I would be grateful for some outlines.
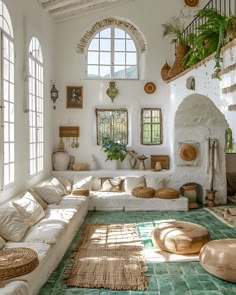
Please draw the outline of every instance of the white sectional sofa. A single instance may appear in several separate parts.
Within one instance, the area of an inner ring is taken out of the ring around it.
[[[65,253],[88,212],[88,198],[80,196],[74,196],[68,195],[60,196],[57,203],[52,193],[51,194],[51,200],[54,198],[54,204],[49,204],[44,211],[44,216],[32,226],[27,226],[25,233],[19,233],[17,227],[20,226],[19,218],[22,223],[30,224],[28,220],[20,218],[18,214],[18,210],[11,214],[14,219],[19,223],[15,226],[13,221],[11,222],[5,218],[2,213],[12,209],[12,213],[16,209],[12,203],[22,198],[21,194],[6,202],[0,205],[0,236],[6,239],[7,234],[11,236],[12,241],[8,240],[3,247],[8,248],[13,248],[24,247],[33,249],[37,252],[39,260],[39,265],[30,273],[0,282],[0,295],[29,295],[36,294],[47,280],[51,272],[55,269]],[[37,185],[47,187],[46,193],[50,194],[50,190],[47,186],[51,179],[49,179]],[[2,227],[9,227],[8,233]],[[24,194],[24,196],[29,197]]]
[[[163,179],[154,175],[148,176],[139,175],[127,176],[109,175],[96,171],[95,175],[91,175],[89,170],[87,173],[53,172],[53,176],[28,189],[28,191],[0,204],[0,248],[13,248],[24,247],[33,249],[37,252],[39,260],[39,265],[30,273],[0,282],[0,295],[35,295],[47,280],[51,272],[55,269],[65,253],[76,233],[83,222],[88,210],[119,210],[134,211],[163,210],[188,211],[188,200],[184,197],[166,200],[157,198],[143,199],[132,196],[131,192],[133,187],[142,186],[148,186],[156,189],[164,185]],[[77,194],[81,189],[85,189],[89,190],[89,196],[85,197]],[[32,200],[35,205],[32,207]],[[76,190],[76,195],[72,192]],[[117,192],[117,185],[119,188]]]

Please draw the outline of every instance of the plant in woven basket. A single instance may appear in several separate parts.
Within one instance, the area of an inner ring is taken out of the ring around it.
[[[106,154],[107,158],[105,159],[110,161],[115,160],[120,160],[122,163],[126,157],[127,153],[127,149],[126,144],[121,143],[119,142],[115,142],[111,137],[107,136],[102,138],[102,149]]]

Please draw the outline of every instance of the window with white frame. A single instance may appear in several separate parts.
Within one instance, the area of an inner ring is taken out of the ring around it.
[[[88,47],[87,54],[87,77],[93,79],[138,79],[138,58],[137,49],[134,41],[129,34],[122,29],[115,27],[109,27],[102,30],[94,36],[90,43]]]
[[[30,164],[29,171],[30,175],[36,174],[43,170],[44,143],[44,109],[43,86],[43,60],[41,46],[39,41],[35,36],[31,40],[29,48],[29,144],[30,148],[29,150]]]
[[[4,128],[1,128],[0,133],[1,142],[0,142],[2,153],[1,152],[0,164],[3,168],[0,172],[0,187],[2,188],[14,182],[15,180],[15,96],[14,89],[15,85],[14,76],[14,46],[13,31],[11,19],[7,8],[5,4],[0,0],[0,28],[1,36],[0,40],[1,69],[1,102],[0,100],[1,112],[0,116],[1,122],[1,126]]]
[[[119,108],[121,109],[96,109],[96,114],[97,136],[97,144],[101,146],[103,137],[108,137],[112,138],[115,142],[119,142],[124,144],[128,144],[128,113],[127,109]]]
[[[161,109],[159,108],[143,108],[141,111],[141,144],[146,145],[158,145],[162,143],[162,116]]]

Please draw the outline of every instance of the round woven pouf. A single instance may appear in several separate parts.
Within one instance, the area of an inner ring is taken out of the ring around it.
[[[201,249],[210,239],[210,235],[207,229],[200,225],[188,222],[180,221],[174,221],[172,222],[163,222],[159,224],[153,229],[152,234],[152,240],[154,245],[162,250],[173,253],[178,254],[188,254],[199,253]]]
[[[22,275],[30,272],[36,268],[38,266],[39,262],[37,253],[33,250],[29,248],[3,248],[5,249],[1,249],[0,260],[0,280],[3,280],[8,279]]]
[[[155,197],[163,199],[174,199],[179,198],[180,192],[178,190],[171,188],[159,188],[161,189],[157,189],[155,193]]]
[[[232,282],[236,283],[236,239],[224,239],[222,240],[215,240],[208,243],[203,247],[200,253],[199,257],[201,266],[208,272],[213,275],[221,279]]]
[[[137,187],[132,190],[132,195],[138,198],[150,198],[154,197],[155,193],[155,190],[153,188],[145,187]]]

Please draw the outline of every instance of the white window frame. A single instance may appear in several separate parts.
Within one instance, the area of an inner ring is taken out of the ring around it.
[[[109,80],[138,80],[139,78],[139,52],[138,47],[136,43],[136,41],[127,31],[122,28],[115,26],[107,26],[109,27],[105,27],[98,31],[94,34],[89,43],[87,47],[86,56],[86,79],[93,80],[93,79],[102,80],[100,79]],[[126,76],[124,78],[120,77],[115,77],[115,75],[114,70],[115,66],[124,66],[125,68],[128,66],[133,66],[130,64],[126,63],[127,58],[127,54],[129,54],[130,53],[135,53],[136,55],[136,65],[135,63],[137,75],[133,78],[130,78]],[[114,48],[115,40],[125,40],[125,50],[123,51],[116,51],[121,53],[125,53],[125,64],[115,64],[115,50]],[[100,61],[100,53],[102,52],[110,52],[111,56],[111,60],[110,64],[101,64]],[[88,64],[88,58],[89,52],[98,52],[99,58],[99,60],[97,64]],[[100,39],[106,39],[111,40],[111,50],[100,50]],[[103,66],[110,66],[111,68],[111,76],[106,78],[100,76],[100,67]],[[98,68],[98,73],[99,73],[97,77],[89,77],[88,74],[88,66],[97,66]],[[97,35],[99,35],[98,40],[99,41],[98,50],[90,50],[90,45]],[[111,29],[111,36],[110,38],[100,37],[100,33],[107,29]],[[127,42],[127,40],[131,40],[133,43],[136,50],[134,51],[130,51],[126,50]],[[115,29],[119,29],[125,33],[125,38],[115,38]]]
[[[44,165],[44,114],[43,75],[43,62],[42,51],[41,46],[39,41],[35,36],[31,40],[29,47],[29,173],[31,177],[43,171]]]
[[[13,184],[15,180],[15,92],[15,64],[14,41],[13,30],[10,16],[7,8],[5,4],[0,0],[0,8],[1,13],[0,18],[0,57],[1,61],[0,80],[0,93],[1,97],[0,106],[1,111],[0,116],[0,121],[1,125],[0,132],[0,144],[1,148],[0,161],[1,170],[0,173],[0,186],[1,190],[8,186]]]

